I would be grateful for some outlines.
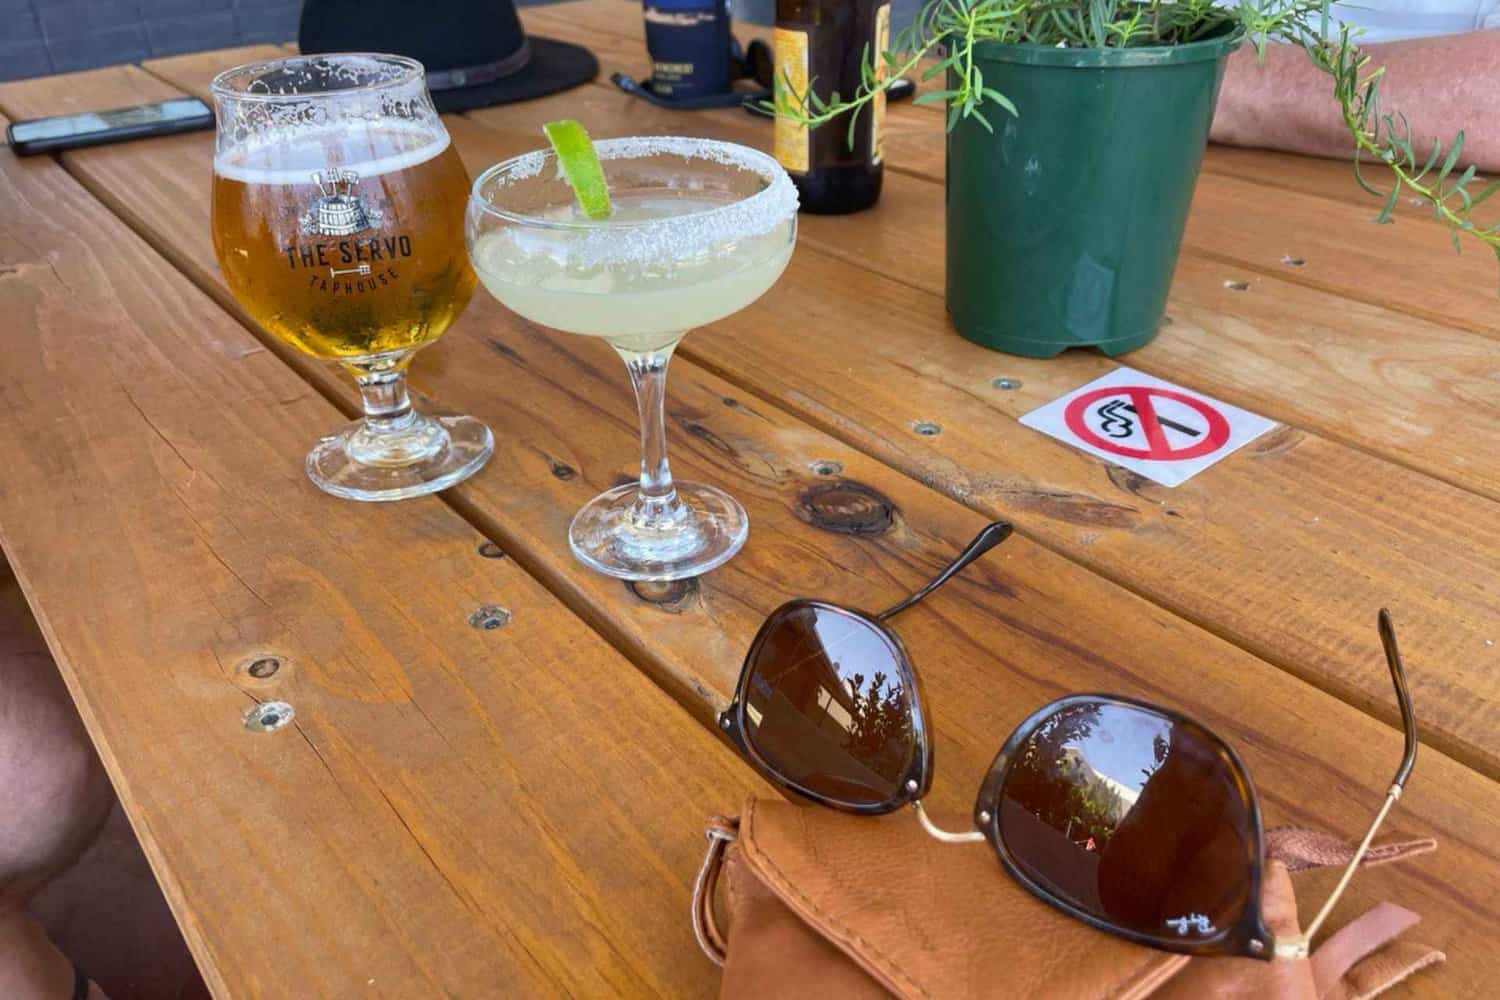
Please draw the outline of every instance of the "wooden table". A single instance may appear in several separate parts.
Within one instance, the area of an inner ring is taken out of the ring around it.
[[[1389,832],[1437,837],[1442,850],[1411,865],[1361,873],[1333,924],[1384,898],[1424,914],[1418,937],[1447,951],[1448,965],[1405,986],[1409,995],[1479,996],[1494,987],[1500,776],[1500,304],[1486,255],[1453,256],[1445,233],[1408,207],[1386,228],[1343,165],[1225,148],[1208,152],[1163,334],[1126,363],[1265,414],[1284,426],[1175,490],[1162,488],[1021,427],[1018,417],[1116,364],[1092,353],[1031,362],[968,345],[948,328],[942,305],[942,127],[933,110],[892,106],[886,190],[876,210],[844,218],[804,217],[794,266],[761,303],[686,340],[673,368],[669,405],[675,467],[737,495],[755,524],[747,548],[723,570],[679,586],[628,587],[588,572],[568,555],[564,528],[576,507],[635,467],[636,420],[625,377],[606,345],[529,327],[483,294],[412,370],[420,396],[489,421],[498,449],[482,474],[442,498],[364,506],[324,497],[302,476],[302,454],[357,403],[347,378],[260,335],[226,291],[213,258],[208,222],[212,135],[199,133],[24,160],[0,155],[0,306],[8,341],[0,378],[0,538],[209,983],[220,996],[710,994],[716,974],[695,950],[685,913],[704,817],[769,790],[710,733],[753,631],[770,608],[797,594],[877,607],[926,578],[992,516],[1013,519],[1019,535],[899,626],[922,669],[937,728],[937,811],[965,815],[983,769],[1013,724],[1059,693],[1100,688],[1159,700],[1205,720],[1242,751],[1270,823],[1316,823],[1352,836],[1365,827],[1401,750],[1373,616],[1389,604],[1400,625],[1425,747]],[[767,146],[770,128],[738,111],[673,113],[631,101],[603,82],[545,99],[447,118],[470,172],[541,143],[541,121],[579,116],[599,135],[674,131]],[[0,113],[15,119],[205,92],[218,69],[285,51],[264,45],[0,85]],[[638,4],[595,0],[525,12],[530,31],[589,44],[608,70],[644,70]],[[270,735],[247,732],[240,717],[267,698],[291,702],[296,723]],[[476,629],[470,618],[487,605],[510,611],[505,627]],[[1330,884],[1317,875],[1302,883],[1311,902]]]

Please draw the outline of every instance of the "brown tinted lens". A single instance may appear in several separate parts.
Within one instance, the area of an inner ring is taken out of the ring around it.
[[[788,782],[841,804],[868,806],[892,801],[916,753],[909,677],[899,648],[885,631],[869,620],[842,609],[799,602],[781,609],[766,623],[753,649],[743,714],[744,737],[755,753]]]
[[[1013,753],[1001,787],[998,819],[1000,839],[1015,864],[1034,882],[1056,896],[1109,923],[1171,943],[1192,944],[1208,941],[1235,925],[1246,907],[1257,850],[1247,784],[1223,743],[1200,726],[1127,704],[1093,701],[1066,706],[1037,726]]]

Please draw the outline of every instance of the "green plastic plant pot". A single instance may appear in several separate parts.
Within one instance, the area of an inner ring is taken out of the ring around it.
[[[1154,337],[1161,321],[1226,62],[1243,37],[1235,30],[1221,36],[1176,46],[1124,49],[1087,49],[977,43],[974,52],[986,85],[1009,97],[1020,112],[1018,118],[991,104],[983,108],[994,133],[972,118],[962,119],[948,135],[946,204],[947,238],[946,303],[959,334],[986,347],[1029,357],[1051,357],[1070,347],[1091,346],[1113,355],[1139,348]]]

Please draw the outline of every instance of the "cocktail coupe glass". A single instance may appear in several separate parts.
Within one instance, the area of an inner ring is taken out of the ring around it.
[[[680,137],[606,139],[596,144],[614,208],[608,220],[590,220],[583,214],[551,151],[534,152],[494,165],[476,179],[469,204],[467,233],[470,255],[481,282],[507,307],[541,326],[606,339],[624,360],[636,394],[641,425],[642,459],[639,481],[599,494],[576,514],[569,529],[570,547],[583,563],[603,573],[626,580],[673,580],[702,574],[724,563],[745,543],[749,519],[739,503],[718,488],[691,482],[674,482],[668,464],[664,415],[665,376],[674,349],[688,330],[720,320],[751,304],[774,284],[788,264],[795,244],[797,197],[789,176],[771,157],[736,144]]]
[[[352,53],[294,57],[238,67],[220,74],[210,86],[218,109],[212,221],[216,254],[229,289],[246,312],[266,331],[308,355],[339,362],[356,377],[363,399],[365,416],[320,441],[305,459],[308,477],[327,493],[359,500],[394,500],[438,491],[465,479],[483,466],[494,448],[490,430],[473,417],[418,413],[409,400],[404,375],[415,351],[440,337],[466,306],[476,284],[462,239],[469,178],[429,97],[422,64],[401,56]]]

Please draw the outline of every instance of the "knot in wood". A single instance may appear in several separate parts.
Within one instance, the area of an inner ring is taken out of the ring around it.
[[[800,499],[800,511],[806,520],[815,527],[835,533],[855,535],[878,535],[893,527],[896,510],[894,504],[879,492],[861,483],[847,480],[813,485],[803,493]]]
[[[491,541],[486,541],[479,545],[477,551],[480,556],[489,559],[503,559],[506,553],[495,543]]]
[[[260,679],[265,679],[274,675],[281,668],[280,659],[273,657],[263,657],[255,659],[248,667],[247,671],[251,676]]]

